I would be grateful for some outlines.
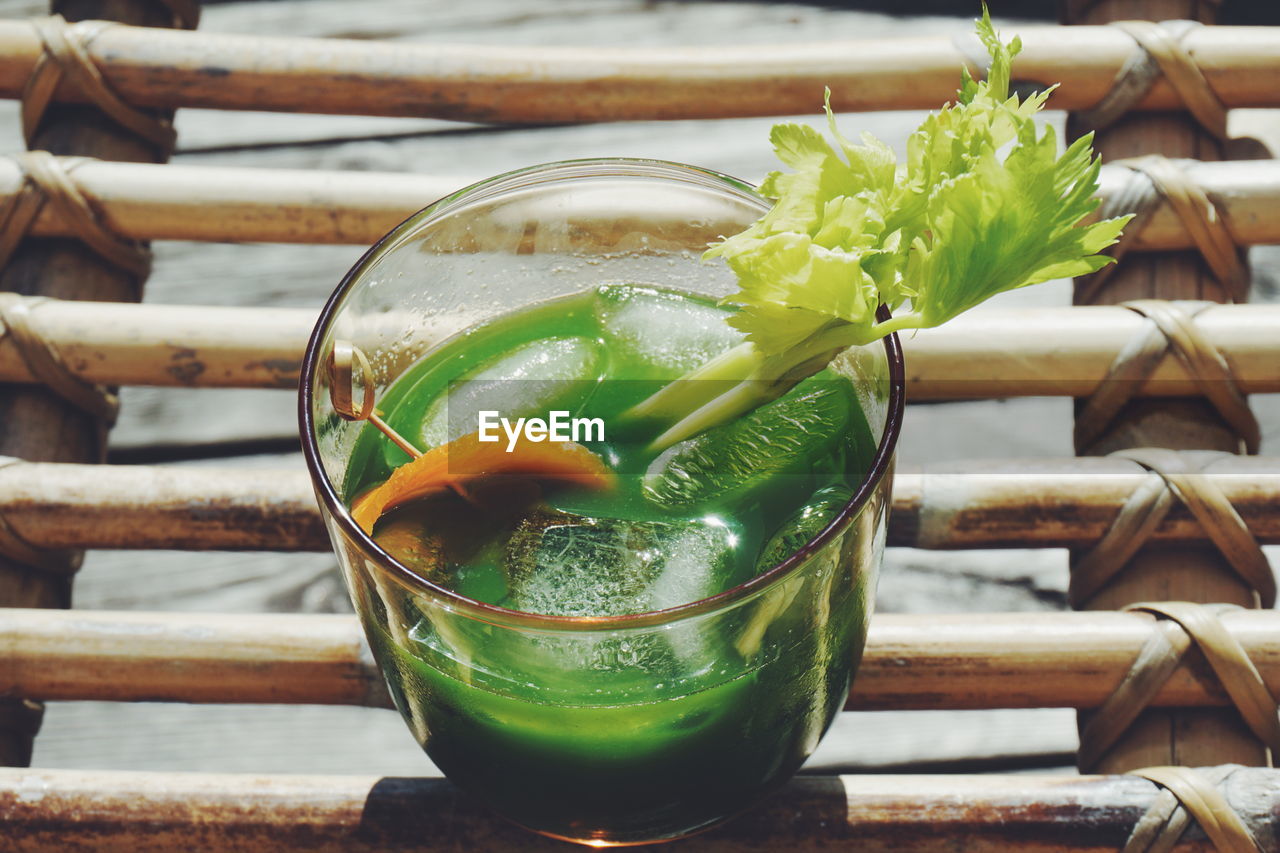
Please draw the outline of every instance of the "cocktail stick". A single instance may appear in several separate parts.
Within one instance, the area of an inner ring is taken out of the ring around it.
[[[369,361],[362,351],[350,341],[340,339],[335,341],[329,364],[330,392],[332,405],[337,413],[346,420],[357,421],[367,420],[399,448],[416,460],[424,454],[404,438],[382,419],[375,408],[373,375]],[[355,380],[353,369],[358,364],[362,390],[361,404],[359,409],[354,408],[354,394]]]

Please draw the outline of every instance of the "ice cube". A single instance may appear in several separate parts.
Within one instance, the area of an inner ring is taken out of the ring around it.
[[[852,489],[841,485],[834,485],[817,490],[808,501],[784,521],[761,550],[756,563],[757,572],[767,571],[793,554],[831,523],[852,497]]]
[[[548,509],[535,512],[520,523],[508,542],[506,563],[510,589],[509,606],[528,612],[567,616],[615,616],[668,608],[713,595],[738,582],[740,536],[728,523],[716,518],[693,521],[633,521],[579,516]]]
[[[419,433],[424,446],[433,447],[477,430],[479,411],[497,411],[502,418],[545,417],[554,409],[577,414],[595,388],[605,362],[604,348],[599,341],[579,336],[551,338],[530,342],[494,359],[465,375],[427,408]]]
[[[728,313],[706,302],[663,290],[633,285],[606,285],[598,289],[595,312],[610,349],[626,374],[618,378],[639,379],[667,379],[676,378],[741,342],[744,336],[725,322]]]
[[[731,423],[719,426],[669,448],[651,463],[643,476],[642,490],[647,500],[668,509],[683,510],[693,506],[720,505],[736,501],[767,487],[790,488],[800,484],[784,482],[784,478],[796,479],[793,475],[810,475],[816,463],[835,452],[857,401],[852,387],[846,380],[813,377],[780,398]]]

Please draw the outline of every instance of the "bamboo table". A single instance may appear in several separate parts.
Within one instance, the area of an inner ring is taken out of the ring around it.
[[[730,149],[748,117],[813,112],[824,84],[839,111],[934,108],[954,91],[957,67],[976,55],[961,26],[859,41],[839,38],[854,25],[881,20],[836,10],[789,11],[798,33],[778,39],[790,20],[766,5],[730,11],[745,40],[771,45],[678,45],[662,15],[714,32],[721,3],[638,11],[613,0],[577,17],[622,15],[559,44],[481,45],[394,40],[413,3],[369,4],[363,23],[335,6],[293,25],[290,11],[318,0],[207,10],[207,20],[239,24],[240,35],[173,28],[160,2],[81,3],[144,25],[78,29],[86,57],[119,100],[148,110],[184,107],[377,116],[372,160],[401,144],[435,152],[451,134],[471,141],[412,173],[298,154],[327,148],[323,129],[281,169],[277,148],[203,141],[170,166],[162,149],[81,106],[91,97],[68,77],[51,89],[60,105],[41,130],[54,153],[101,159],[40,161],[0,157],[0,210],[17,210],[38,195],[38,167],[65,177],[76,205],[33,208],[5,278],[8,289],[54,297],[0,296],[0,383],[8,383],[3,452],[22,459],[0,467],[0,654],[0,755],[18,765],[37,702],[236,704],[245,719],[274,704],[386,709],[389,700],[352,616],[332,613],[163,612],[164,600],[129,601],[131,608],[66,609],[70,577],[20,568],[89,549],[131,550],[187,567],[185,551],[328,552],[308,482],[293,457],[175,466],[135,448],[148,465],[101,465],[94,424],[39,390],[50,369],[32,360],[26,337],[45,342],[75,387],[126,385],[124,430],[131,430],[130,394],[177,394],[158,417],[189,400],[289,398],[316,301],[220,295],[271,280],[250,267],[277,248],[238,246],[211,270],[212,287],[183,305],[171,289],[136,306],[114,265],[74,244],[92,218],[102,252],[132,251],[136,240],[307,245],[289,264],[368,244],[422,204],[491,171],[488,148],[537,149],[537,160],[577,155],[581,137],[606,145],[633,130],[646,145],[708,137]],[[536,849],[557,846],[501,825],[437,779],[371,775],[122,771],[18,766],[0,769],[0,845],[14,849],[227,850]],[[1143,828],[1172,823],[1178,850],[1232,849],[1208,816],[1190,829],[1172,794],[1178,778],[1059,774],[1054,776],[825,774],[802,776],[743,818],[685,845],[691,849],[1114,850],[1151,841]],[[878,615],[848,711],[1107,708],[1136,661],[1173,651],[1143,700],[1159,713],[1228,715],[1246,703],[1169,617],[1109,611]],[[896,478],[889,544],[928,551],[1020,548],[988,558],[1011,574],[1041,548],[1093,549],[1137,497],[1177,490],[1149,466],[1124,457],[1068,458],[1065,446],[1053,455],[901,465]],[[1122,306],[994,308],[906,340],[913,415],[992,398],[1089,397],[1118,357],[1151,331],[1152,321]],[[1018,27],[1026,44],[1019,80],[1063,83],[1054,105],[1080,111],[1100,102],[1135,55],[1134,36],[1119,27]],[[1183,48],[1224,107],[1280,108],[1280,28],[1203,27],[1181,34]],[[1212,162],[1206,157],[1176,162],[1194,197],[1241,246],[1280,242],[1280,168],[1272,161]],[[1280,393],[1280,306],[1216,305],[1191,321],[1243,394]],[[1194,477],[1223,497],[1256,543],[1280,545],[1280,459],[1259,455],[1216,458]],[[1222,768],[1201,773],[1263,850],[1279,849],[1280,779],[1270,768]],[[1280,620],[1272,609],[1227,611],[1217,622],[1254,666],[1253,695],[1280,696]],[[43,50],[39,30],[23,20],[0,20],[0,97],[19,98]],[[1212,538],[1194,500],[1149,505],[1149,547],[1196,551]],[[1133,385],[1132,405],[1151,406],[1216,388],[1170,351]],[[1160,201],[1132,243],[1133,259],[1204,245],[1175,203]],[[1160,76],[1131,106],[1143,117],[1182,107],[1182,91]],[[1134,192],[1133,168],[1114,163],[1104,170],[1102,198],[1116,204]],[[590,131],[541,124],[617,121],[666,121],[680,133],[624,123]],[[159,258],[207,257],[216,250],[157,244]],[[429,23],[436,29],[458,24],[470,10],[441,6]],[[638,45],[616,48],[619,20],[635,25]],[[490,0],[491,15],[529,14],[523,4]],[[307,291],[319,298],[337,278],[327,270]],[[251,436],[248,447],[292,450],[296,438],[271,445]],[[217,403],[184,415],[193,432]],[[318,40],[338,27],[362,38]],[[441,336],[467,321],[460,316],[431,331]],[[492,122],[530,125],[519,131],[485,129]]]

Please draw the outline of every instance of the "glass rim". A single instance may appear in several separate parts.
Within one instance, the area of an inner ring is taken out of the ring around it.
[[[882,338],[888,363],[889,391],[885,423],[871,464],[852,495],[830,523],[772,568],[720,593],[669,608],[616,616],[563,616],[520,611],[472,599],[429,580],[395,559],[355,522],[324,467],[316,441],[312,410],[321,346],[347,296],[369,266],[430,218],[447,212],[454,207],[523,185],[529,178],[538,178],[537,183],[586,177],[668,177],[732,190],[752,200],[762,200],[753,186],[745,181],[705,168],[663,160],[639,158],[593,158],[549,162],[507,172],[457,190],[414,213],[376,242],[346,273],[322,309],[308,341],[301,368],[299,402],[300,436],[305,463],[318,496],[349,542],[354,544],[364,557],[393,573],[402,583],[464,613],[492,624],[563,632],[602,631],[650,627],[724,609],[796,572],[807,560],[830,543],[839,532],[855,520],[889,471],[905,411],[905,372],[902,349],[897,332]],[[876,315],[881,322],[890,319],[889,309],[881,304]]]

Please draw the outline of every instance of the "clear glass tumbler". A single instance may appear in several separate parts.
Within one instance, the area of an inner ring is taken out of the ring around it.
[[[397,562],[352,520],[347,492],[352,450],[365,423],[345,419],[335,410],[331,372],[335,345],[355,347],[369,359],[368,388],[377,400],[425,352],[470,326],[526,306],[616,282],[647,283],[719,298],[733,289],[732,274],[721,264],[700,261],[709,243],[747,227],[770,205],[741,181],[689,166],[642,160],[592,160],[550,164],[503,175],[451,195],[409,218],[371,249],[344,279],[322,312],[306,354],[299,411],[305,456],[352,600],[397,707],[423,749],[454,783],[508,819],[545,835],[602,846],[679,838],[734,816],[789,778],[808,757],[843,704],[864,645],[884,543],[894,449],[903,410],[903,367],[897,338],[846,352],[834,365],[852,380],[875,445],[869,469],[835,520],[773,568],[723,593],[664,610],[614,617],[556,617],[516,611],[462,597]]]

